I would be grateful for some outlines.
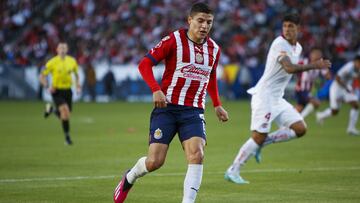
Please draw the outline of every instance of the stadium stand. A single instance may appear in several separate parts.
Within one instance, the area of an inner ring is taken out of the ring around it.
[[[17,67],[41,66],[48,58],[54,54],[56,45],[59,40],[66,40],[70,45],[71,55],[75,56],[81,66],[87,62],[97,62],[104,61],[110,64],[137,64],[150,48],[168,33],[179,27],[185,26],[185,21],[183,13],[193,1],[171,0],[140,0],[134,1],[128,0],[118,1],[106,0],[102,1],[88,0],[56,0],[52,1],[30,0],[5,0],[0,2],[0,47],[0,61],[5,64]],[[360,0],[331,1],[327,0],[312,1],[308,0],[300,1],[282,0],[248,1],[214,0],[209,2],[212,7],[216,8],[216,20],[212,35],[222,48],[221,64],[225,66],[231,64],[249,68],[253,86],[263,69],[267,50],[271,41],[275,36],[280,34],[281,25],[279,20],[284,12],[297,10],[301,14],[302,24],[302,32],[299,43],[306,44],[303,54],[307,54],[311,47],[318,46],[322,48],[326,57],[331,58],[334,67],[338,67],[360,52]]]

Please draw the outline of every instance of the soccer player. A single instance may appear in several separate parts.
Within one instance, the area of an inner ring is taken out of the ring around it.
[[[345,102],[351,105],[352,109],[350,110],[349,121],[347,129],[347,133],[351,135],[360,135],[360,132],[356,128],[356,124],[358,119],[359,113],[358,97],[355,94],[352,87],[353,81],[355,79],[359,79],[360,75],[360,54],[354,58],[354,60],[347,63],[342,67],[340,69],[337,73],[334,82],[331,84],[329,98],[330,96],[330,107],[323,111],[316,114],[316,118],[318,123],[323,123],[324,119],[328,118],[328,117],[337,115],[342,102]]]
[[[68,50],[68,45],[64,42],[60,42],[57,47],[57,55],[49,60],[46,64],[44,69],[41,73],[39,78],[42,85],[45,88],[51,93],[53,101],[55,104],[55,108],[50,104],[46,104],[44,116],[46,119],[53,111],[61,121],[63,130],[65,137],[65,143],[68,145],[72,145],[72,141],[70,135],[70,113],[72,109],[72,92],[71,88],[72,84],[72,73],[75,75],[77,92],[81,92],[81,87],[79,82],[78,69],[78,65],[75,59],[67,54]],[[51,73],[52,81],[50,86],[48,82],[46,76]]]
[[[219,61],[220,53],[220,48],[208,35],[213,23],[213,11],[207,4],[201,3],[197,3],[192,6],[188,18],[189,29],[180,29],[163,38],[141,61],[139,65],[139,70],[143,78],[150,88],[153,93],[153,100],[155,107],[152,112],[150,122],[149,145],[147,156],[141,157],[133,167],[133,168],[125,173],[114,192],[114,202],[119,203],[124,202],[129,191],[137,179],[152,171],[159,169],[164,163],[170,143],[177,132],[185,154],[188,163],[188,167],[184,182],[182,203],[188,203],[195,202],[196,196],[200,187],[203,171],[203,166],[204,148],[206,140],[204,113],[206,92],[207,90],[213,102],[215,112],[219,120],[224,122],[228,120],[228,115],[222,106],[219,97],[216,76],[216,69]],[[152,67],[158,64],[161,60],[165,60],[165,70],[160,87],[154,78]]]
[[[301,116],[292,105],[287,102],[283,97],[285,88],[292,76],[292,74],[313,69],[329,68],[331,65],[330,61],[321,59],[309,64],[303,65],[298,64],[299,59],[302,49],[301,45],[297,41],[297,37],[300,27],[300,17],[296,14],[288,14],[284,16],[282,23],[282,35],[277,37],[272,43],[267,56],[266,65],[264,73],[256,86],[247,91],[252,95],[251,106],[252,111],[251,118],[251,127],[252,135],[240,149],[232,164],[225,173],[225,179],[238,184],[244,184],[249,183],[240,176],[240,171],[246,161],[258,151],[262,147],[271,143],[286,141],[303,136],[306,131],[306,125]],[[273,120],[279,125],[283,127],[269,134]]]
[[[295,93],[297,102],[296,106],[295,106],[298,111],[301,112],[301,116],[304,118],[320,106],[320,100],[314,96],[310,95],[315,81],[320,75],[327,79],[331,79],[331,74],[329,69],[323,69],[321,70],[315,69],[310,71],[301,72],[297,74],[297,81],[295,89]],[[311,49],[309,56],[309,59],[304,59],[302,64],[306,64],[314,62],[323,58],[321,49],[315,47],[315,48]]]

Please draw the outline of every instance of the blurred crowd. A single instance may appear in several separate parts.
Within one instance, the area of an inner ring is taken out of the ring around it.
[[[70,44],[70,54],[76,57],[80,64],[104,60],[114,64],[135,64],[158,42],[169,33],[181,27],[186,27],[186,17],[191,4],[196,1],[170,0],[57,0],[50,1],[35,0],[2,0],[0,4],[0,47],[0,61],[21,66],[34,65],[39,65],[55,53],[56,44],[62,39]],[[222,64],[238,63],[250,67],[257,67],[265,62],[266,53],[272,40],[281,33],[281,22],[282,16],[285,12],[296,11],[301,15],[302,32],[299,41],[303,45],[305,54],[314,46],[321,47],[327,57],[331,58],[333,62],[342,63],[360,52],[360,0],[344,0],[340,1],[324,0],[303,0],[299,1],[287,0],[246,0],[242,1],[226,0],[213,0],[208,2],[215,10],[215,22],[211,36],[223,49]]]

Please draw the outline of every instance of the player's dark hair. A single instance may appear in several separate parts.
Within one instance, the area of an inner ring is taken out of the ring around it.
[[[58,44],[64,44],[68,45],[68,43],[64,40],[59,40]]]
[[[197,14],[198,13],[200,13],[213,14],[213,10],[206,4],[201,2],[197,3],[196,3],[192,5],[190,12],[190,16],[193,16]]]
[[[312,47],[310,50],[310,52],[316,50],[322,51],[322,49],[320,47],[316,46]]]
[[[284,15],[282,23],[283,22],[291,22],[297,25],[301,24],[300,23],[300,16],[296,13],[288,13]]]

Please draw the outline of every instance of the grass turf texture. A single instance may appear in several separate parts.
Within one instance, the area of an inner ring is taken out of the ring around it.
[[[71,119],[71,130],[74,146],[65,146],[60,122],[53,115],[45,121],[42,116],[44,104],[39,102],[10,102],[1,101],[0,109],[0,202],[8,203],[23,202],[29,203],[62,202],[112,202],[112,192],[124,170],[133,166],[138,158],[146,154],[147,147],[149,120],[152,104],[148,103],[127,103],[119,102],[106,104],[76,103]],[[224,107],[229,111],[230,121],[226,123],[218,122],[210,103],[206,111],[208,145],[205,152],[205,163],[203,181],[196,202],[210,203],[261,202],[360,202],[360,137],[349,136],[345,133],[349,108],[345,105],[337,117],[328,119],[322,127],[316,125],[314,113],[306,119],[309,130],[304,138],[286,143],[270,145],[263,150],[263,162],[257,165],[252,157],[243,170],[242,176],[250,181],[250,185],[236,185],[223,180],[223,173],[233,159],[239,148],[249,136],[250,112],[250,102],[225,102]],[[127,202],[166,203],[181,202],[183,182],[187,166],[179,141],[175,136],[170,148],[165,165],[159,170],[139,179],[129,194]]]

